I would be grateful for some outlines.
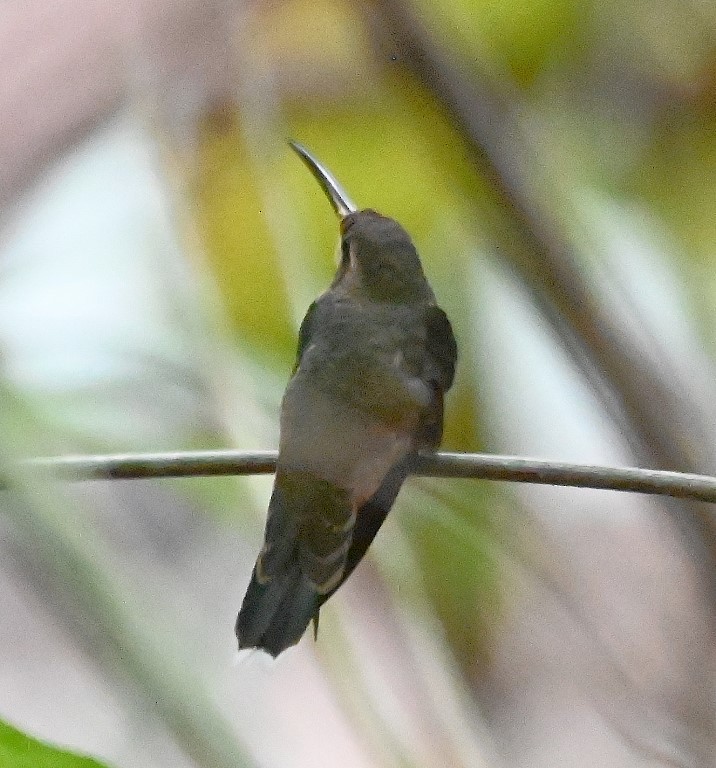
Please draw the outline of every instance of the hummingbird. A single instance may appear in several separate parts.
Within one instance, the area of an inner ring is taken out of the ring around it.
[[[235,625],[239,648],[261,648],[274,657],[299,641],[312,620],[316,638],[320,608],[348,578],[371,544],[414,465],[418,452],[437,450],[443,432],[443,396],[453,383],[457,356],[456,343],[449,320],[437,303],[409,234],[397,222],[370,209],[358,210],[333,176],[301,143],[290,143],[325,192],[340,221],[340,263],[330,287],[311,304],[300,326],[296,362],[281,404],[279,449],[274,485],[269,504],[264,539]]]

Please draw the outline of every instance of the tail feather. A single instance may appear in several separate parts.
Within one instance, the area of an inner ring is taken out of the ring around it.
[[[264,584],[258,582],[254,573],[237,619],[236,632],[240,648],[261,648],[275,657],[282,651],[299,641],[311,620],[318,615],[318,595],[296,565],[288,571],[277,575]]]
[[[362,558],[376,535],[411,469],[414,456],[407,457],[389,472],[379,490],[358,512],[353,530],[344,529],[345,543],[338,547],[319,547],[320,553],[309,558],[298,542],[299,527],[296,522],[295,510],[313,510],[325,513],[326,507],[344,509],[336,490],[324,483],[307,486],[309,493],[288,495],[292,488],[283,477],[277,478],[269,509],[264,547],[258,559],[236,623],[236,633],[240,648],[261,648],[275,657],[282,651],[298,642],[313,619],[315,636],[318,631],[319,608],[348,577]],[[320,565],[337,574],[336,582],[325,589],[315,586]],[[288,504],[289,496],[294,503],[294,511],[289,515]],[[327,539],[318,543],[336,543]]]

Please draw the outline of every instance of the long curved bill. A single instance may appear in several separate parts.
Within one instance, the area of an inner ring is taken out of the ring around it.
[[[319,161],[301,144],[291,140],[289,144],[305,163],[328,197],[336,213],[341,219],[358,209],[329,170]]]

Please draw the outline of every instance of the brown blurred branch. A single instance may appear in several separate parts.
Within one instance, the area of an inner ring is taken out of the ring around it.
[[[508,456],[481,454],[440,453],[420,456],[413,474],[430,477],[476,479],[567,486],[632,492],[694,499],[716,504],[716,477],[637,468],[574,464]],[[23,463],[23,469],[46,471],[63,480],[96,480],[178,478],[205,476],[230,476],[273,473],[276,467],[277,451],[258,451],[212,450],[208,451],[58,457],[30,459]]]

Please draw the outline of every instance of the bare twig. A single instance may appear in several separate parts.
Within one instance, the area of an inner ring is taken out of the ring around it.
[[[440,453],[420,456],[413,474],[432,477],[495,480],[635,492],[691,499],[716,503],[716,477],[638,468],[575,464],[509,456],[482,454]],[[276,451],[211,450],[207,451],[60,457],[30,459],[23,463],[23,469],[42,470],[62,480],[96,480],[174,478],[206,476],[231,476],[271,473],[275,471],[277,455]]]

